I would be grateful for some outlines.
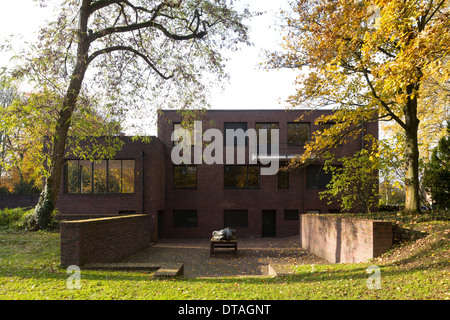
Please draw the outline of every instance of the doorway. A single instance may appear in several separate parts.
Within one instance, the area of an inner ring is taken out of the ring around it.
[[[276,210],[263,210],[262,213],[262,237],[275,237],[276,235]]]

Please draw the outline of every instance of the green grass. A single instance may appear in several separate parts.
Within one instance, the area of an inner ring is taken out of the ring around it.
[[[437,221],[401,223],[402,228],[409,237],[398,240],[394,249],[379,258],[367,263],[353,264],[305,265],[292,267],[296,272],[292,275],[277,278],[267,277],[236,277],[214,278],[176,279],[161,280],[152,278],[152,273],[140,272],[81,271],[81,289],[67,289],[67,280],[70,275],[64,269],[59,267],[59,234],[55,232],[26,232],[0,231],[0,299],[16,300],[47,299],[57,300],[68,299],[129,299],[176,300],[195,299],[237,299],[272,299],[276,300],[335,299],[377,300],[406,299],[450,299],[449,286],[450,267],[449,262],[449,235],[450,223],[446,221]],[[367,280],[371,275],[365,270],[372,265],[380,267],[381,289],[368,289]]]

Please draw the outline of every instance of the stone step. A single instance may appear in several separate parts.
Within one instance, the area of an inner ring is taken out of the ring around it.
[[[92,270],[109,270],[116,271],[114,270],[121,271],[154,271],[160,268],[161,264],[143,263],[93,263],[84,265],[81,269]]]
[[[286,265],[273,264],[269,264],[268,267],[268,274],[271,276],[282,276],[287,275],[294,274],[294,270],[293,270]]]
[[[156,271],[153,276],[159,278],[182,277],[184,274],[184,264],[180,263],[120,263],[93,263],[84,265],[81,269],[90,270],[100,270],[123,271]]]
[[[184,274],[184,264],[180,263],[176,264],[172,264],[165,264],[163,265],[155,272],[154,277],[159,278],[178,277],[182,277]]]

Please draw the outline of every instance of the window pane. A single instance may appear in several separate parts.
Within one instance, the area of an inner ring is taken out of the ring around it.
[[[80,175],[81,179],[81,184],[80,182],[81,188],[81,193],[92,193],[93,188],[92,185],[92,162],[84,160],[80,160],[79,163],[79,169],[81,173]]]
[[[261,144],[261,143],[266,142],[267,144],[267,154],[271,154],[271,145],[272,141],[271,140],[272,134],[271,130],[278,129],[279,129],[279,127],[278,123],[257,123],[255,126],[256,131],[258,139],[258,151],[259,153],[259,148]],[[264,129],[267,130],[267,140],[265,141],[260,141],[259,137],[260,133],[259,131]],[[277,143],[276,140],[275,143]]]
[[[174,171],[173,169],[174,175],[174,179],[173,184],[174,182],[174,188],[183,188],[185,184],[185,167],[183,166],[174,166]]]
[[[70,193],[79,193],[80,191],[79,186],[80,188],[80,176],[79,171],[78,160],[70,160],[66,162],[67,164],[67,192]]]
[[[99,162],[94,162],[94,193],[107,193],[107,162],[106,160],[102,160]]]
[[[260,178],[259,180],[260,175],[260,171],[258,166],[248,166],[248,187],[251,188],[259,188],[260,182]]]
[[[287,126],[287,140],[288,144],[292,145],[296,145],[299,144],[298,129],[297,124],[293,123],[288,123]]]
[[[108,167],[108,192],[111,193],[121,193],[121,160],[109,160]]]
[[[197,184],[196,166],[190,166],[182,165],[180,166],[174,166],[174,188],[196,188]]]
[[[259,130],[265,129],[266,131],[267,129],[267,142],[268,148],[271,143],[271,130],[275,129],[279,129],[279,127],[278,123],[257,123],[255,126],[258,138],[258,144],[259,142]]]
[[[318,131],[322,132],[327,129],[329,129],[335,124],[331,122],[325,122],[323,123],[319,123],[318,126]]]
[[[224,188],[259,188],[260,184],[260,170],[259,166],[248,166],[245,165],[241,166],[224,166]]]
[[[197,184],[197,177],[196,166],[186,166],[186,173],[185,184],[185,188],[196,188]]]
[[[289,186],[289,172],[286,170],[280,170],[277,172],[278,188],[282,189],[290,187]]]
[[[235,167],[233,166],[224,166],[224,187],[227,188],[234,188],[235,186]]]
[[[122,193],[134,193],[135,177],[135,160],[122,160]]]
[[[284,220],[299,220],[298,210],[284,210]]]
[[[247,166],[237,166],[235,167],[236,177],[236,183],[235,187],[238,188],[246,188],[247,186]]]
[[[245,122],[239,122],[235,123],[224,123],[224,133],[223,133],[225,137],[225,145],[230,146],[243,146],[247,145],[247,140],[245,134],[247,130],[247,123]],[[235,134],[234,140],[228,141],[227,136],[227,130],[232,130],[234,131],[239,129],[241,129],[244,131],[240,133],[242,134],[233,133]]]
[[[291,145],[305,145],[309,140],[310,123],[288,123],[287,127],[288,137],[288,144]]]
[[[310,166],[306,167],[306,184],[308,189],[325,189],[327,184],[331,181],[332,175],[331,173],[327,173],[323,170],[322,166]]]
[[[298,129],[298,133],[299,137],[298,136],[298,141],[300,145],[305,145],[309,140],[310,127],[309,123],[299,123]]]
[[[224,227],[247,227],[248,225],[248,211],[246,210],[225,210],[224,213]]]
[[[197,225],[197,211],[193,210],[174,210],[173,213],[173,226],[176,227],[196,227]]]

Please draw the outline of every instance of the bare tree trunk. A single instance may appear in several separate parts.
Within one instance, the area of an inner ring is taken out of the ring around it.
[[[45,181],[43,190],[40,195],[39,201],[34,211],[30,224],[32,230],[46,229],[51,221],[53,212],[55,208],[60,186],[67,138],[71,123],[71,118],[76,106],[78,96],[81,90],[82,84],[88,65],[88,60],[89,42],[87,36],[87,23],[89,15],[89,1],[84,0],[80,13],[80,27],[78,37],[77,63],[73,72],[72,77],[59,114],[56,131],[53,140],[53,146],[49,171],[49,175]]]
[[[417,117],[417,98],[414,96],[413,98],[409,98],[405,110],[405,123],[406,127],[405,131],[406,135],[405,146],[406,163],[405,164],[406,168],[405,183],[406,188],[405,207],[405,211],[410,212],[420,212],[419,183],[419,166],[418,133],[419,120]]]
[[[33,217],[30,223],[31,230],[37,230],[46,229],[51,221],[53,212],[55,208],[58,195],[60,188],[61,175],[64,162],[65,147],[68,131],[70,127],[70,120],[72,112],[67,107],[60,114],[58,121],[58,127],[56,135],[53,138],[53,147],[51,157],[51,166],[49,170],[49,175],[45,181],[43,190],[40,195],[38,204],[35,208]]]

